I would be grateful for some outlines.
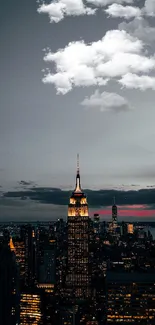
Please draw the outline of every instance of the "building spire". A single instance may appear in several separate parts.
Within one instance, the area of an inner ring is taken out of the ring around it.
[[[15,249],[14,244],[12,238],[13,237],[10,237],[9,245],[11,252],[12,250],[15,254]]]
[[[115,205],[115,195],[113,198],[113,205]]]
[[[80,182],[80,174],[79,159],[79,154],[77,154],[77,169],[76,180],[76,184],[75,191],[76,193],[81,192],[82,192]]]
[[[79,167],[79,152],[77,155],[77,174],[81,173],[80,172]]]

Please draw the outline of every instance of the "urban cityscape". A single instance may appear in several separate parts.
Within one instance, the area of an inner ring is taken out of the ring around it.
[[[85,194],[82,189],[80,176],[79,159],[78,155],[75,187],[69,199],[67,220],[62,218],[52,222],[39,222],[26,224],[22,223],[1,223],[0,232],[0,324],[7,325],[32,325],[95,325],[118,324],[155,324],[155,241],[149,229],[149,225],[140,223],[120,222],[118,218],[119,213],[114,197],[111,212],[111,218],[110,222],[101,221],[99,214],[94,214],[93,218],[89,218],[89,205]]]
[[[155,0],[0,0],[0,7],[0,325],[155,325]]]

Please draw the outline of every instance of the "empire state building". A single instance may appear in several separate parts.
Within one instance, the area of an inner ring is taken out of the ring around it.
[[[67,288],[68,298],[80,300],[87,299],[89,295],[89,285],[90,281],[89,272],[89,222],[88,205],[86,196],[82,190],[80,182],[79,159],[79,155],[77,158],[77,165],[76,184],[75,189],[71,195],[69,204],[68,209],[68,250],[67,273],[66,284]]]

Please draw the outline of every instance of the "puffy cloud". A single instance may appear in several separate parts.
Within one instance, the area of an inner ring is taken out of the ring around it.
[[[136,18],[133,20],[129,22],[123,22],[119,24],[119,28],[120,30],[124,30],[129,33],[138,38],[142,40],[146,43],[153,43],[151,42],[155,41],[155,27],[151,27],[147,21],[147,20],[142,17],[138,18]]]
[[[87,2],[92,4],[96,6],[101,6],[103,7],[114,3],[114,2],[118,4],[129,4],[133,3],[133,0],[114,0],[116,1],[112,0],[86,0]]]
[[[150,76],[143,75],[139,76],[135,74],[129,73],[125,75],[119,80],[120,84],[121,84],[126,87],[132,89],[139,89],[145,91],[143,90],[151,89],[155,90],[155,78]]]
[[[153,0],[146,0],[145,2],[144,11],[146,15],[151,16],[155,16],[155,1]]]
[[[113,17],[122,17],[127,19],[131,19],[133,17],[137,17],[141,16],[141,9],[137,7],[129,6],[124,6],[120,4],[115,3],[111,5],[106,9],[105,10],[106,13]]]
[[[56,89],[58,94],[65,94],[69,92],[72,88],[74,86],[78,87],[81,86],[89,87],[90,86],[97,85],[99,86],[106,85],[108,81],[108,78],[103,78],[95,76],[94,69],[85,65],[81,65],[81,66],[73,68],[72,71],[60,72],[59,72],[55,74],[48,73],[43,79],[44,84],[50,83],[55,84]]]
[[[42,3],[39,7],[38,9],[38,13],[45,13],[49,15],[50,20],[51,24],[53,22],[57,23],[62,20],[65,16],[74,16],[87,15],[91,15],[95,14],[96,10],[89,7],[85,6],[83,0],[60,0],[52,2],[49,4]]]
[[[143,72],[147,72],[152,69],[155,68],[155,59],[153,58],[148,58],[138,54],[128,53],[115,53],[117,54],[113,55],[112,59],[108,61],[105,63],[98,65],[97,70],[102,76],[111,77],[111,78],[118,77],[125,74],[129,72],[137,72],[135,73]]]
[[[45,54],[44,60],[47,62],[51,62],[55,63],[55,73],[48,72],[43,78],[43,82],[54,84],[58,93],[64,94],[71,90],[74,86],[87,86],[96,85],[100,86],[106,84],[109,78],[114,78],[122,76],[128,73],[146,73],[155,68],[155,58],[142,55],[142,51],[144,50],[144,46],[143,42],[132,36],[122,30],[113,30],[107,32],[103,38],[99,41],[87,44],[83,41],[71,42],[63,49],[59,49],[56,53],[49,52]]]
[[[145,0],[145,6],[141,9],[130,4],[134,4],[134,0],[76,0],[59,0],[51,1],[51,3],[45,3],[44,1],[38,0],[39,6],[38,13],[45,13],[49,15],[50,20],[51,24],[53,22],[57,23],[62,20],[66,16],[94,15],[99,7],[103,7],[110,6],[104,11],[113,17],[123,17],[129,19],[132,17],[139,17],[142,15],[151,16],[155,16],[155,0]],[[93,4],[93,9],[92,7]]]
[[[124,111],[129,109],[129,105],[127,100],[123,97],[115,93],[105,92],[100,93],[97,89],[90,97],[86,97],[80,104],[84,106],[90,108],[90,107],[99,108],[99,110],[103,112],[104,111],[110,110],[117,111]]]
[[[110,16],[115,17],[122,17],[128,19],[132,18],[133,17],[139,17],[143,15],[146,16],[155,16],[155,1],[153,0],[145,0],[144,7],[142,8],[137,7],[133,6],[126,6],[123,4],[131,4],[135,2],[131,1],[121,1],[103,0],[87,0],[90,2],[94,3],[98,2],[100,3],[101,2],[104,7],[105,3],[110,6],[104,11],[107,12]]]

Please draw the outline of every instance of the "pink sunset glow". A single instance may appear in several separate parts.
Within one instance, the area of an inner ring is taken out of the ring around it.
[[[146,205],[125,205],[121,206],[118,206],[118,217],[137,217],[144,218],[151,217],[155,217],[155,210],[153,209],[148,209],[148,206]],[[109,206],[104,209],[100,209],[94,212],[100,214],[101,216],[105,216],[109,217],[112,215],[111,206]]]

